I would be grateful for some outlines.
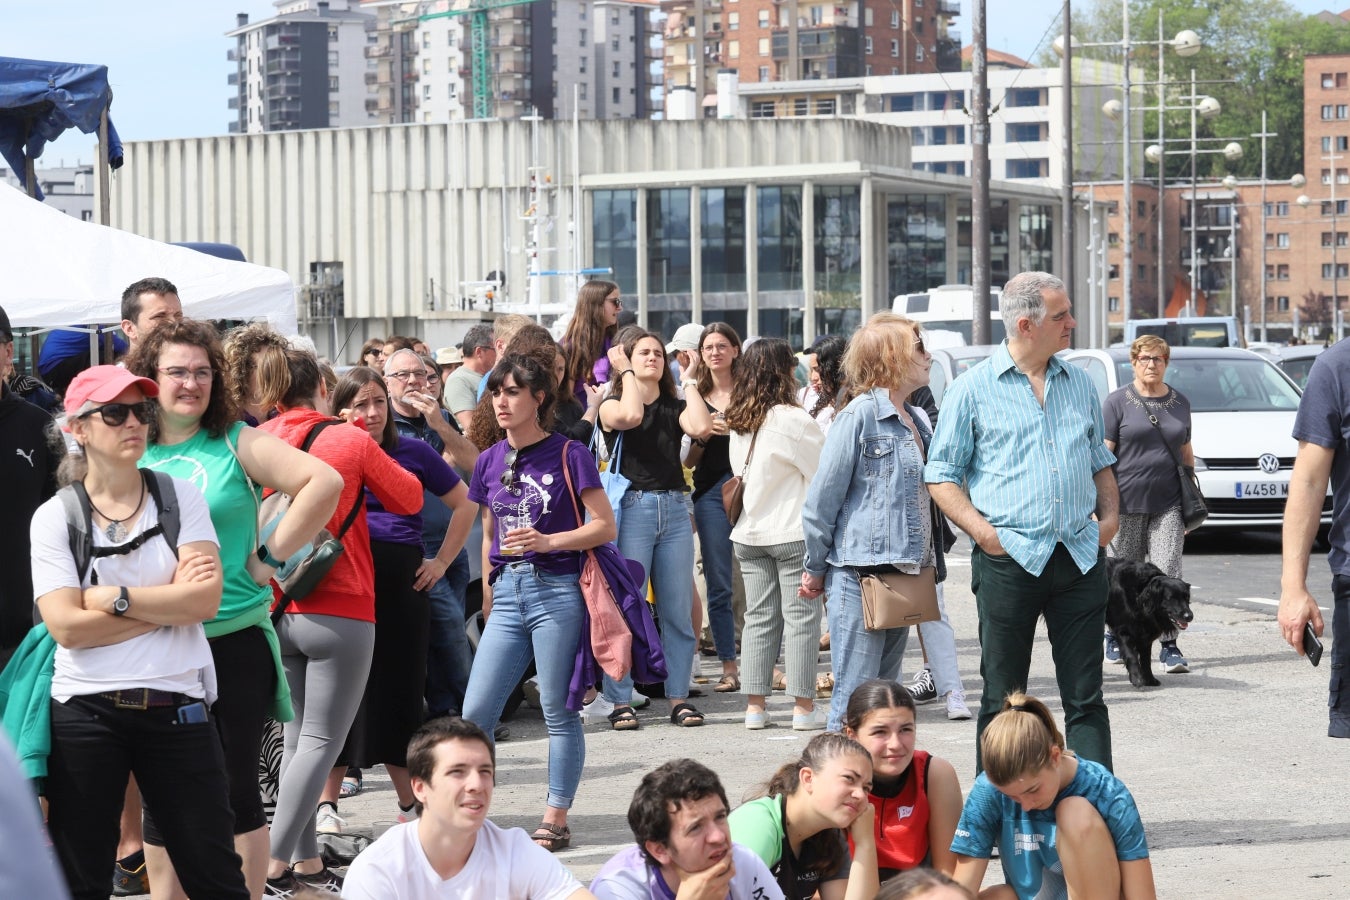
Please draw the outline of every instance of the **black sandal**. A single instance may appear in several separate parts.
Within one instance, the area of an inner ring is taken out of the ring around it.
[[[682,727],[699,727],[705,724],[704,715],[687,702],[682,702],[675,705],[671,711],[670,720],[672,724]]]
[[[616,707],[607,717],[613,729],[617,731],[638,730],[640,723],[638,717],[631,706]]]
[[[570,828],[566,826],[561,827],[545,822],[541,822],[531,835],[531,840],[551,853],[555,853],[570,846],[571,836]]]

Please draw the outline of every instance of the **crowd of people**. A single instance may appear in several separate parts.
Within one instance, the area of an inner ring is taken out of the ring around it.
[[[158,277],[129,286],[122,302],[127,354],[73,371],[59,392],[59,420],[0,386],[6,442],[18,442],[13,532],[30,540],[0,603],[3,723],[40,795],[59,869],[77,899],[145,889],[159,898],[298,896],[315,891],[354,897],[435,897],[468,884],[519,897],[972,897],[1000,846],[1005,884],[980,896],[1154,896],[1143,827],[1128,791],[1111,773],[1110,727],[1102,692],[1106,547],[1180,571],[1175,495],[1149,487],[1160,447],[1144,446],[1150,415],[1172,417],[1159,434],[1186,456],[1190,429],[1185,399],[1162,383],[1168,348],[1155,337],[1136,342],[1134,392],[1101,406],[1085,374],[1057,359],[1075,325],[1065,285],[1046,273],[1023,273],[1002,292],[1008,341],[949,388],[940,417],[927,387],[930,358],[919,325],[892,312],[876,314],[848,339],[830,335],[800,355],[781,338],[744,339],[726,322],[683,325],[670,342],[625,319],[618,285],[586,283],[561,341],[528,319],[505,314],[436,354],[414,337],[368,341],[341,375],[311,348],[254,323],[227,331],[185,316],[174,285]],[[586,765],[585,720],[638,732],[649,696],[664,697],[672,726],[694,729],[707,721],[694,702],[703,652],[717,658],[712,690],[743,696],[746,729],[766,728],[774,690],[792,698],[791,729],[816,734],[752,799],[732,810],[716,773],[692,758],[668,762],[641,780],[628,815],[635,839],[585,888],[550,854],[572,845],[569,817]],[[868,580],[895,573],[940,590],[954,537],[948,518],[971,537],[984,688],[976,725],[978,771],[966,798],[953,765],[916,748],[916,704],[944,698],[949,719],[970,719],[946,612],[920,627],[925,663],[907,687],[902,672],[909,627],[871,627],[863,596]],[[654,654],[626,674],[598,676],[581,577],[588,559],[610,545],[639,572]],[[502,830],[488,820],[503,715],[527,682],[548,727],[547,787],[534,831]],[[338,807],[373,765],[389,771],[399,823],[356,858],[344,879],[326,866],[317,839],[345,828]],[[1036,620],[1049,623],[1067,741],[1045,704],[1025,694]],[[482,523],[483,631],[474,653],[464,633],[470,528]],[[270,826],[258,785],[271,722],[280,723],[279,784]],[[335,542],[326,576],[297,597],[281,585]],[[11,369],[13,334],[0,311],[0,368]],[[739,484],[739,510],[729,514],[723,497]],[[821,648],[830,648],[831,671],[816,671]]]

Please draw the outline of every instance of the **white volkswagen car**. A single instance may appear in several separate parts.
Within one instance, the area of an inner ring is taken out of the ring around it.
[[[1186,395],[1192,409],[1192,440],[1198,480],[1211,512],[1202,528],[1255,528],[1281,526],[1297,444],[1291,433],[1302,391],[1276,364],[1261,355],[1239,348],[1173,347],[1164,382]],[[1065,351],[1062,358],[1088,372],[1101,398],[1133,379],[1128,348]],[[1323,506],[1322,526],[1331,525],[1331,497],[1329,492]]]

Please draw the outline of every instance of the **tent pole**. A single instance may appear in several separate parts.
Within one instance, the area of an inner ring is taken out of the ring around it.
[[[100,223],[105,226],[110,226],[109,139],[109,124],[108,107],[106,106],[100,111],[97,174],[99,194]]]
[[[26,190],[30,198],[37,199],[37,189],[35,173],[35,167],[33,159],[27,155],[27,143],[32,131],[33,124],[31,119],[24,119],[24,143],[23,147],[24,157],[24,180]]]

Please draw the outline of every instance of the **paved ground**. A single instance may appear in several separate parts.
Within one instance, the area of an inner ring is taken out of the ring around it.
[[[1211,579],[1195,603],[1196,621],[1181,643],[1193,666],[1189,675],[1161,675],[1162,687],[1138,691],[1129,685],[1123,666],[1106,666],[1105,685],[1112,721],[1117,772],[1132,789],[1147,826],[1160,898],[1344,898],[1350,895],[1350,816],[1344,782],[1349,744],[1325,737],[1327,664],[1315,670],[1278,640],[1271,608],[1224,603],[1257,590],[1247,585],[1223,586]],[[561,856],[583,881],[631,837],[624,818],[632,790],[644,772],[667,759],[691,755],[719,771],[734,805],[800,749],[808,738],[781,727],[752,733],[743,729],[741,699],[709,692],[695,702],[709,717],[703,729],[676,729],[654,706],[641,713],[642,730],[617,734],[606,726],[587,726],[587,764],[571,822],[575,845]],[[499,747],[499,780],[492,817],[503,826],[533,827],[542,811],[547,759],[541,714],[526,706],[511,720],[512,739]],[[920,708],[919,746],[953,762],[966,788],[974,775],[974,722],[949,722],[940,704]],[[979,697],[978,647],[967,560],[955,558],[946,604],[957,632],[959,654],[972,707]],[[380,771],[368,773],[365,792],[341,805],[354,827],[382,833],[397,815],[392,789]],[[1059,712],[1048,647],[1042,636],[1037,646],[1030,687]],[[790,703],[776,694],[769,707],[779,720],[790,720]],[[1324,561],[1315,560],[1315,583],[1328,583]],[[1265,556],[1257,564],[1278,574],[1278,557]],[[917,647],[912,647],[906,669],[917,664]],[[999,872],[991,865],[990,884]]]

